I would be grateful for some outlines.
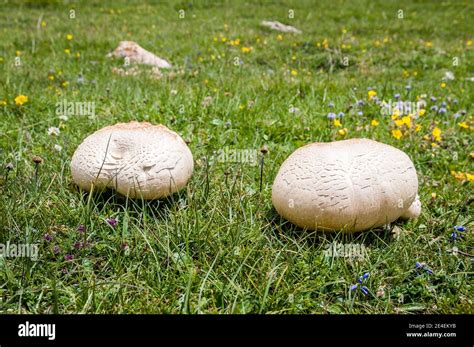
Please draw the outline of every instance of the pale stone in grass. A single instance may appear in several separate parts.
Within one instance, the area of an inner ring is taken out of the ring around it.
[[[352,139],[341,141],[309,144],[298,149],[289,156],[282,165],[275,179],[272,189],[272,201],[278,213],[287,220],[303,228],[314,230],[355,232],[383,226],[400,218],[417,218],[421,211],[421,204],[418,198],[418,181],[415,168],[409,157],[402,151],[391,146],[367,139]]]
[[[172,67],[170,63],[164,59],[159,57],[143,48],[136,43],[132,41],[121,41],[116,49],[107,55],[109,57],[123,58],[123,59],[127,58],[130,64],[141,64],[155,66],[159,68],[167,69]]]
[[[286,25],[277,21],[262,21],[261,24],[262,26],[267,27],[273,30],[286,33],[300,34],[303,32],[302,31],[292,26],[288,25]]]
[[[194,165],[191,151],[179,135],[163,125],[153,125],[149,123],[132,121],[128,123],[120,123],[102,128],[86,138],[75,151],[71,163],[71,171],[74,182],[81,188],[87,191],[106,188],[113,188],[121,194],[131,198],[156,199],[165,197],[185,187],[192,174]]]

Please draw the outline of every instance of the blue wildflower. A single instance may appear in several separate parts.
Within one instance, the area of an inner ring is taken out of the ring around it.
[[[344,112],[340,112],[338,115],[338,117],[342,118],[343,117],[345,116]]]
[[[454,225],[454,229],[457,231],[463,232],[467,230],[466,229],[464,226],[460,225],[456,225],[455,227]]]
[[[369,292],[367,287],[366,286],[362,286],[361,289],[362,293],[365,295],[367,295]]]
[[[411,91],[411,86],[410,85],[406,85],[405,88],[405,89],[409,91],[410,89]]]
[[[436,97],[432,96],[431,95],[430,99],[433,103],[434,102],[438,99]]]
[[[358,111],[357,115],[358,114],[360,116],[364,115],[363,114],[363,112],[362,111]]]
[[[438,106],[434,105],[429,109],[432,111],[438,111]]]
[[[369,278],[370,274],[371,273],[368,272],[364,273],[365,274],[361,277],[364,279],[365,279]]]
[[[356,288],[357,290],[358,284],[354,284],[356,285],[352,285],[350,288],[350,291],[354,291]]]
[[[438,113],[443,114],[445,114],[447,112],[446,108],[442,107],[441,107],[438,112]]]
[[[357,103],[358,106],[364,106],[365,104],[366,103],[362,100],[358,100]]]
[[[329,108],[334,108],[335,106],[333,102],[330,102],[328,105]]]
[[[331,120],[335,119],[336,118],[336,114],[332,112],[330,112],[329,114],[328,112],[327,118]]]
[[[458,235],[456,232],[454,232],[451,234],[451,238],[454,240],[456,240]]]
[[[400,98],[400,94],[398,93],[394,95],[395,100],[396,99],[399,99]]]
[[[417,269],[423,268],[424,266],[425,265],[419,262],[415,262],[417,263],[415,265]]]

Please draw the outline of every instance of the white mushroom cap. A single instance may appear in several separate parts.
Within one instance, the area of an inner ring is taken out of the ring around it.
[[[153,125],[149,123],[132,121],[128,123],[120,123],[102,128],[89,136],[79,145],[72,158],[71,169],[73,180],[79,187],[87,191],[91,190],[92,186],[101,189],[106,187],[113,188],[123,195],[133,198],[154,199],[165,197],[183,188],[193,173],[193,159],[191,151],[179,135],[162,125]]]
[[[312,230],[317,229],[331,231],[340,230],[348,232],[365,230],[391,223],[400,217],[409,218],[416,218],[421,210],[421,204],[417,198],[418,182],[415,168],[409,157],[403,152],[391,146],[367,139],[353,139],[326,143],[313,143],[300,148],[291,154],[282,165],[275,179],[272,189],[272,199],[274,207],[281,216],[300,227]]]

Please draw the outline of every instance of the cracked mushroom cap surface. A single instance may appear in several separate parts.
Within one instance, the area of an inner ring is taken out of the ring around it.
[[[342,141],[309,144],[298,149],[286,159],[279,170],[272,187],[272,201],[275,208],[282,217],[302,228],[313,230],[353,232],[366,230],[388,224],[399,218],[417,218],[422,208],[417,195],[418,181],[415,168],[409,157],[402,151],[391,146],[367,139],[351,139]]]
[[[132,121],[128,123],[120,123],[105,127],[88,136],[77,148],[72,158],[71,165],[71,171],[74,182],[81,188],[87,191],[91,191],[92,185],[96,189],[112,188],[121,194],[131,198],[156,199],[165,197],[183,188],[192,174],[194,165],[191,151],[180,136],[163,125],[153,125],[149,123]]]

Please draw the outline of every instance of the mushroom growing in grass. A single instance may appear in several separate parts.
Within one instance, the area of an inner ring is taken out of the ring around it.
[[[162,125],[153,125],[149,123],[132,121],[128,123],[120,123],[100,129],[85,139],[76,150],[71,161],[71,171],[74,182],[81,188],[87,191],[98,189],[111,188],[122,194],[131,198],[156,199],[165,197],[184,188],[193,171],[193,157],[191,151],[179,135]]]
[[[272,202],[280,216],[301,227],[311,230],[355,232],[378,227],[391,223],[399,218],[417,218],[421,211],[421,204],[418,198],[418,181],[415,168],[409,157],[403,152],[391,146],[367,139],[353,139],[326,143],[313,143],[300,148],[290,155],[282,165],[275,179],[272,189]]]

